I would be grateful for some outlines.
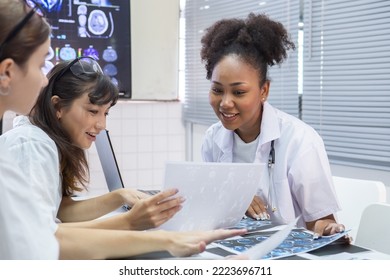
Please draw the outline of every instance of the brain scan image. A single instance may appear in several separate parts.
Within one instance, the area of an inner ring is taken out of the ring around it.
[[[85,37],[83,38],[87,37],[87,32],[85,27],[80,26],[79,28],[78,26],[78,33],[79,37]]]
[[[62,60],[72,60],[76,58],[76,52],[74,48],[70,47],[70,44],[65,44],[65,46],[60,49],[59,55]]]
[[[83,27],[85,26],[87,21],[87,17],[84,15],[79,15],[78,19],[79,23],[79,25]]]
[[[96,35],[101,35],[105,32],[107,31],[109,23],[106,14],[101,10],[92,10],[88,18],[88,28],[90,32]]]
[[[86,15],[87,13],[87,6],[85,5],[79,5],[77,9],[77,14],[80,15]]]
[[[119,86],[119,82],[118,81],[115,77],[111,77],[111,79],[112,83],[116,85],[117,86]]]
[[[130,1],[108,0],[33,0],[40,6],[44,15],[51,27],[50,41],[50,46],[45,58],[46,63],[41,67],[43,72],[47,73],[55,65],[61,61],[73,60],[77,57],[84,56],[92,57],[99,62],[103,71],[120,90],[122,98],[131,98],[131,68],[129,63],[131,59],[130,28]]]
[[[102,6],[110,6],[111,4],[112,3],[108,0],[91,0],[91,3],[95,5]]]
[[[267,254],[260,258],[265,259],[271,259],[290,256],[295,254],[307,252],[320,248],[337,240],[342,236],[346,234],[346,232],[336,234],[316,239],[314,237],[314,233],[303,228],[294,228],[285,240]],[[220,245],[222,249],[224,249],[230,252],[241,253],[256,245],[261,243],[271,237],[275,232],[273,231],[267,232],[266,227],[268,225],[263,223],[267,221],[257,221],[250,218],[245,218],[232,228],[247,228],[249,233],[246,235],[238,238],[215,241],[214,243]],[[256,230],[251,232],[248,228],[255,228]],[[268,221],[270,226],[272,226],[272,222]]]
[[[103,59],[108,62],[112,62],[116,61],[118,57],[117,54],[116,50],[113,49],[112,46],[108,46],[103,52]]]
[[[87,49],[84,49],[83,54],[83,56],[89,56],[95,58],[97,60],[99,60],[99,54],[97,50],[92,46],[94,45],[90,45]]]
[[[36,1],[39,2],[48,12],[59,11],[60,11],[62,6],[62,0],[39,0],[41,1]]]
[[[108,64],[104,66],[103,69],[104,74],[110,76],[114,76],[118,74],[118,70],[116,66],[113,64]]]

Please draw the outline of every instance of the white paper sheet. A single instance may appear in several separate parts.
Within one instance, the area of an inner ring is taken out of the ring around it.
[[[194,162],[167,162],[165,172],[165,177],[163,189],[170,188],[175,188],[179,189],[178,195],[185,197],[186,201],[183,204],[183,208],[172,218],[158,229],[183,231],[192,230],[207,230],[230,227],[236,225],[244,215],[259,187],[261,180],[262,173],[264,169],[264,164],[256,163],[216,163]]]

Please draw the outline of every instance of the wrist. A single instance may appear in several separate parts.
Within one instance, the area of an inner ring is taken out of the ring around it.
[[[161,239],[157,242],[161,244],[161,246],[157,246],[163,251],[166,251],[171,252],[173,241],[170,234],[167,231],[163,230],[157,230],[156,232],[157,236]]]
[[[119,206],[124,206],[126,204],[125,195],[125,189],[118,189],[111,193],[115,194],[115,196],[114,200],[116,204],[116,206],[121,207]]]
[[[143,238],[149,241],[145,243],[148,244],[146,245],[154,249],[152,250],[154,251],[165,251],[170,252],[170,251],[172,247],[172,240],[170,237],[171,234],[168,234],[166,231],[162,230],[156,230],[152,231],[142,232]]]

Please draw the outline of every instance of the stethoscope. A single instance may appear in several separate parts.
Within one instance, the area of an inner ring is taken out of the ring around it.
[[[273,174],[275,162],[275,155],[274,140],[272,140],[271,143],[271,147],[268,161],[269,181],[268,201],[268,203],[266,206],[267,210],[269,207],[272,212],[278,211],[277,210],[275,199],[275,192],[274,194],[275,188],[273,178]]]

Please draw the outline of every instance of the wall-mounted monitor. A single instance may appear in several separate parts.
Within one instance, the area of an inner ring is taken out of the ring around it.
[[[131,98],[131,58],[130,27],[130,1],[112,0],[89,0],[85,1],[77,0],[38,0],[37,2],[41,4],[52,27],[51,47],[47,59],[46,68],[47,72],[54,65],[60,61],[73,59],[79,56],[91,56],[97,59],[105,74],[111,77],[112,81],[117,84],[123,98]]]

